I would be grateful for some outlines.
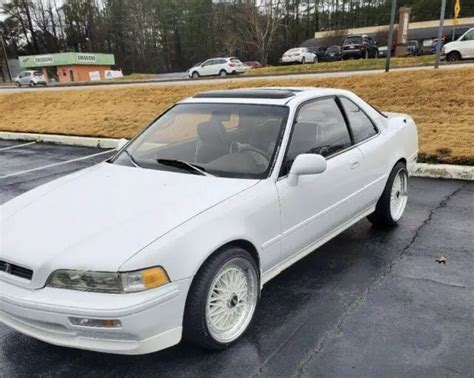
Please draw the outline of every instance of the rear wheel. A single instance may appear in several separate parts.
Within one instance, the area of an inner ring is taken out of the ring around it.
[[[29,86],[30,87],[35,87],[35,83],[32,81],[30,81]]]
[[[364,59],[369,59],[369,51],[367,49],[365,50]]]
[[[399,161],[394,167],[391,172],[384,190],[376,206],[375,212],[368,216],[369,221],[376,226],[389,227],[396,225],[401,218],[405,210],[408,198],[407,192],[408,186],[408,173],[405,164]]]
[[[258,269],[252,256],[244,249],[237,247],[229,247],[212,256],[199,271],[192,284],[189,292],[185,310],[183,336],[186,341],[208,349],[223,349],[235,342],[245,333],[253,319],[259,296],[260,287]]]
[[[461,59],[462,58],[460,53],[456,51],[452,52],[447,55],[447,61],[451,62],[460,61]]]
[[[318,57],[316,54],[314,58],[313,57],[313,62],[311,63],[318,63]]]
[[[304,64],[306,63],[306,61],[305,57],[302,57],[301,63]]]

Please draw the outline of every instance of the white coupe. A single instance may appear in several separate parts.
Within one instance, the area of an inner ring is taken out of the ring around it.
[[[200,93],[178,103],[159,117],[139,135],[122,147],[110,160],[43,185],[0,206],[0,321],[22,333],[53,344],[118,354],[144,354],[170,347],[183,339],[210,349],[221,349],[237,341],[249,327],[254,316],[263,285],[284,270],[364,217],[377,226],[394,226],[403,215],[407,202],[408,173],[416,163],[418,148],[417,130],[412,118],[405,114],[381,113],[349,91],[313,88],[258,88]]]

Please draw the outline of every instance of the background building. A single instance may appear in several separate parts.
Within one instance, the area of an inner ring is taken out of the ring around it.
[[[115,63],[115,59],[113,54],[90,53],[81,53],[69,52],[67,53],[61,53],[38,55],[19,56],[19,65],[24,69],[36,69],[41,70],[48,79],[54,79],[62,83],[67,82],[85,81],[105,79],[105,71],[109,71]]]

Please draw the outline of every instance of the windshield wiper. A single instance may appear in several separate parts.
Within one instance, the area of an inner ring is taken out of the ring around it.
[[[158,158],[157,161],[160,164],[166,165],[178,168],[185,170],[194,174],[209,176],[214,176],[206,172],[206,170],[202,167],[182,160],[170,159],[164,159]]]
[[[125,152],[129,159],[135,167],[137,167],[142,168],[140,164],[138,164],[134,157],[133,157],[131,153],[130,154],[127,150],[123,150],[123,152]]]

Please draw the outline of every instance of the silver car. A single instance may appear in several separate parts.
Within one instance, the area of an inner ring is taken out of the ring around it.
[[[15,77],[15,83],[17,87],[20,87],[24,85],[28,86],[33,87],[37,85],[42,85],[47,86],[47,80],[43,74],[39,71],[35,71],[31,70],[31,71],[21,71],[17,77]]]

